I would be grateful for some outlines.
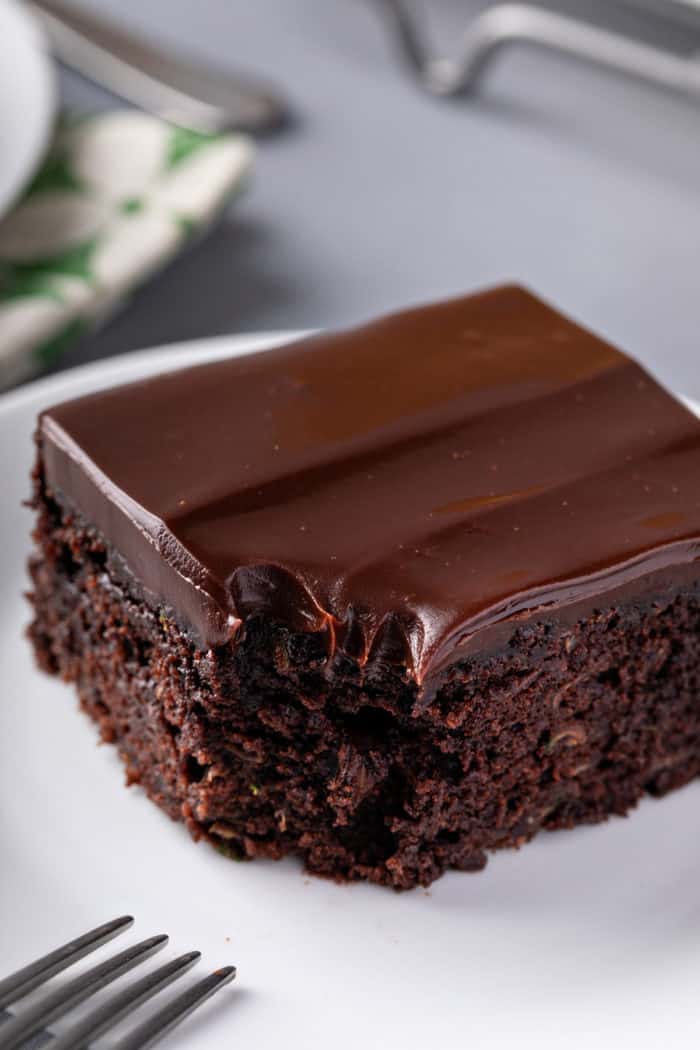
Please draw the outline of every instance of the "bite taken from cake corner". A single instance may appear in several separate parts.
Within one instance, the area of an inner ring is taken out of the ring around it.
[[[130,780],[194,833],[235,856],[301,857],[309,871],[338,879],[365,879],[402,889],[428,884],[448,868],[479,870],[492,850],[523,844],[539,831],[598,821],[628,811],[646,793],[663,794],[700,774],[700,422],[637,364],[519,287],[510,286],[388,317],[361,327],[166,374],[57,405],[41,415],[37,432],[31,640],[41,667],[75,684],[84,709],[120,751]]]

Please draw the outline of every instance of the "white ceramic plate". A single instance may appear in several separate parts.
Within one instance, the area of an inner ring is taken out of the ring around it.
[[[401,894],[367,885],[340,886],[305,876],[296,862],[235,864],[204,844],[196,845],[136,789],[126,790],[114,749],[97,746],[95,728],[78,710],[73,690],[36,671],[22,629],[29,615],[23,597],[30,514],[19,505],[27,494],[35,413],[56,400],[186,363],[257,349],[275,339],[247,336],[134,355],[45,380],[0,400],[0,669],[0,972],[8,971],[67,938],[122,912],[137,916],[136,928],[116,944],[161,931],[170,932],[172,953],[200,947],[210,968],[233,961],[239,968],[238,980],[178,1031],[169,1046],[194,1050],[330,1050],[460,1050],[465,1047],[495,1050],[654,1050],[697,1046],[700,1039],[700,818],[700,783],[660,801],[646,800],[631,817],[593,828],[542,836],[523,850],[496,855],[482,874],[448,874],[430,889]]]
[[[43,39],[34,21],[17,0],[0,0],[0,216],[2,216],[34,173],[47,146],[53,123],[55,104],[55,89],[53,69],[44,49]]]

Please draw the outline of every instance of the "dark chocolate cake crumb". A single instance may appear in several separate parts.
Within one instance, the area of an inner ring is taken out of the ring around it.
[[[31,637],[40,667],[75,684],[83,707],[124,759],[128,783],[137,784],[170,815],[231,858],[299,856],[309,871],[338,880],[364,879],[402,889],[428,885],[445,870],[480,871],[492,850],[520,846],[538,833],[623,815],[646,793],[660,796],[700,775],[700,496],[700,424],[631,361],[518,289],[505,289],[282,350],[178,373],[59,406],[43,415],[38,434]]]

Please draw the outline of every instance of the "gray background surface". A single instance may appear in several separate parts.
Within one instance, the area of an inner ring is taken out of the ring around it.
[[[205,60],[268,74],[288,93],[298,118],[294,128],[260,142],[255,184],[215,231],[146,288],[106,329],[73,348],[62,367],[161,343],[226,332],[317,327],[352,322],[390,308],[506,280],[520,280],[637,355],[674,388],[700,396],[700,105],[553,57],[519,50],[502,58],[473,102],[443,102],[426,97],[402,68],[376,2],[368,0],[92,0],[82,2]],[[449,47],[475,4],[434,0],[429,14],[436,41]],[[64,100],[81,111],[114,103],[104,93],[66,72],[61,81]]]

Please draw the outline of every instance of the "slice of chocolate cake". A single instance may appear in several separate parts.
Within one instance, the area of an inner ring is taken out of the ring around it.
[[[661,794],[700,773],[700,423],[636,364],[519,288],[511,287],[394,316],[362,328],[173,373],[62,404],[44,413],[39,423],[32,637],[41,666],[76,683],[82,705],[119,749],[129,773],[166,812],[226,851],[242,857],[299,855],[311,871],[342,879],[364,878],[402,888],[429,883],[447,868],[480,869],[489,850],[522,844],[540,830],[567,827],[623,813],[646,792]]]

